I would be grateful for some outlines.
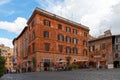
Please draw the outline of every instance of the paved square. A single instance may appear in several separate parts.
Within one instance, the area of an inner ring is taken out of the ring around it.
[[[120,69],[111,69],[107,70],[109,69],[96,70],[84,69],[79,69],[81,70],[67,71],[51,72],[37,72],[25,73],[9,74],[4,75],[0,80],[120,80]]]

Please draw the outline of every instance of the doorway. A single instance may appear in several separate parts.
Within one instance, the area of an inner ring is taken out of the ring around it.
[[[114,61],[114,68],[119,68],[120,66],[119,61]]]
[[[50,69],[50,62],[44,62],[44,71],[49,71]]]
[[[44,57],[43,62],[44,71],[50,71],[51,63],[51,58],[45,58]]]

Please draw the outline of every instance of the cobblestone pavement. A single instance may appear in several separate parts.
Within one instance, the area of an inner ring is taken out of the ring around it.
[[[120,80],[120,69],[111,69],[107,70],[109,69],[96,70],[90,69],[92,70],[88,69],[82,69],[80,70],[67,71],[51,72],[37,72],[25,73],[9,74],[4,75],[0,80]]]

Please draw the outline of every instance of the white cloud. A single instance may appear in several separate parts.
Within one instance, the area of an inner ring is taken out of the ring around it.
[[[0,36],[0,44],[3,44],[4,42],[4,45],[9,47],[12,48],[13,48],[12,42],[13,41],[7,38],[1,38]]]
[[[114,12],[113,8],[114,10],[113,6],[118,5],[116,4],[120,3],[120,0],[65,0],[62,2],[57,3],[53,0],[52,1],[51,3],[49,0],[45,0],[42,4],[42,5],[46,6],[46,10],[50,11],[51,12],[62,16],[66,18],[68,18],[72,20],[83,24],[84,25],[88,26],[90,29],[91,30],[90,33],[95,36],[98,35],[100,35],[101,32],[105,32],[103,30],[109,29],[110,27],[109,22],[115,22],[113,21],[114,19],[110,17],[112,16],[113,17]],[[111,28],[113,33],[114,31],[115,33],[115,29]],[[39,2],[40,6],[41,5],[40,1],[42,0],[36,0]],[[107,24],[105,27],[104,25],[106,21],[107,23]],[[115,26],[115,24],[111,24],[111,26]],[[47,7],[46,5],[47,2]],[[119,10],[120,12],[120,7]],[[111,20],[109,19],[113,19]],[[118,28],[117,26],[116,28]],[[120,23],[119,24],[120,26]]]
[[[3,5],[10,2],[12,0],[0,0],[0,5]]]
[[[27,20],[25,18],[19,17],[17,19],[12,22],[4,21],[0,21],[0,29],[3,29],[8,31],[13,32],[17,34],[19,34],[23,29],[26,25]]]
[[[116,34],[120,34],[120,3],[112,7],[112,12],[114,12],[110,15],[107,15],[105,20],[104,20],[100,23],[102,27],[100,27],[104,29],[105,27],[107,29],[109,26],[112,30],[112,33]]]

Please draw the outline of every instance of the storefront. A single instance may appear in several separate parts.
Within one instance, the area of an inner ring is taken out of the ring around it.
[[[50,71],[52,68],[54,64],[53,63],[51,58],[43,58],[41,62],[40,63],[40,71]]]

